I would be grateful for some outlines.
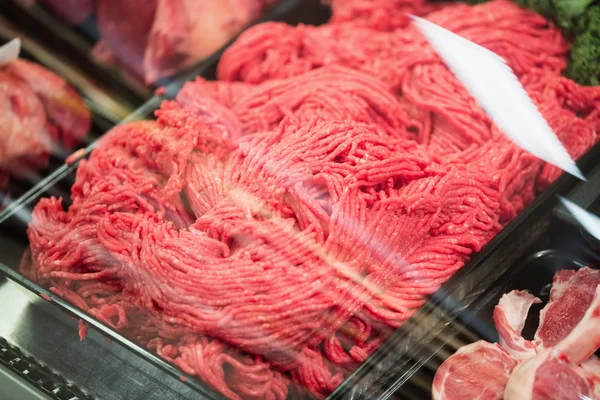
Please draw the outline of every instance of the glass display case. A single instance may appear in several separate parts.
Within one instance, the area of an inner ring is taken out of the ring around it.
[[[596,215],[600,202],[600,86],[594,86],[591,69],[583,76],[581,47],[597,5],[567,20],[503,0],[473,4],[433,1],[319,0],[245,1],[14,1],[0,8],[0,41],[21,40],[20,58],[0,66],[0,82],[24,89],[4,88],[7,139],[0,137],[0,178],[5,175],[0,213],[0,388],[10,398],[101,399],[265,398],[440,399],[469,398],[482,393],[486,399],[547,398],[549,390],[583,398],[600,398],[595,355],[572,352],[567,342],[595,324],[598,244],[558,202],[562,195]],[[536,158],[506,138],[411,24],[409,15],[420,15],[502,55],[587,179],[585,183]],[[15,104],[13,92],[40,105],[35,122]],[[48,147],[41,153],[23,140],[35,125],[45,127],[38,140]],[[18,74],[18,63],[37,66],[40,78],[31,70]],[[78,116],[85,132],[69,135]],[[26,146],[26,156],[12,156],[11,147]]]

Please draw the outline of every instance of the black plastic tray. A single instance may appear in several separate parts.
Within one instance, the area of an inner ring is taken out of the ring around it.
[[[557,204],[556,194],[567,195],[577,184],[579,180],[564,174],[538,198],[435,293],[419,311],[397,331],[329,397],[333,398],[425,398],[423,388],[427,388],[427,380],[416,383],[435,354],[450,354],[459,347],[455,339],[459,338],[461,343],[468,343],[479,335],[464,328],[466,324],[478,325],[474,319],[487,302],[483,301],[501,291],[493,286],[517,263],[525,259],[533,247],[546,248],[544,234],[549,229],[552,213]],[[1,227],[9,223],[16,228],[9,237],[0,237],[1,248],[8,248],[14,259],[18,259],[28,247],[25,231],[29,212],[39,199],[57,190],[68,194],[76,166],[63,165],[42,182],[11,205],[0,217]],[[50,298],[52,303],[86,322],[95,329],[176,377],[184,376],[179,370],[45,289],[23,277],[18,271],[18,263],[1,263],[8,257],[3,254],[0,259],[0,270],[10,278],[36,294]],[[283,20],[289,23],[323,23],[329,18],[329,11],[317,0],[295,0],[286,3],[262,20]],[[193,71],[167,86],[167,96],[174,95],[186,79],[198,75],[212,80],[222,51],[212,56]],[[579,167],[587,175],[600,160],[600,144],[579,160]],[[148,118],[160,103],[161,99],[154,97],[126,120]],[[219,394],[205,387],[195,378],[186,377],[186,383],[203,395],[212,398],[222,398]],[[491,337],[493,331],[481,325],[480,330]],[[86,149],[88,154],[93,149],[93,144]],[[447,349],[454,344],[453,351]]]

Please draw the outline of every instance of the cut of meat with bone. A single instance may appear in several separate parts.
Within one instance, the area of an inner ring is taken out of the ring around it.
[[[595,358],[588,362],[585,367],[580,366],[600,347],[600,286],[597,286],[591,303],[578,323],[565,337],[552,348],[545,349],[536,356],[526,361],[517,367],[510,378],[504,396],[505,400],[554,400],[575,400],[591,398],[592,394],[597,391],[596,382],[600,378],[598,364]],[[584,270],[572,275],[561,297],[565,297],[570,290],[583,287],[574,283],[589,276],[589,270]],[[562,320],[547,320],[547,323],[556,324]],[[562,276],[558,276],[559,282]]]
[[[600,270],[595,270],[588,268],[583,268],[577,271],[564,270],[555,274],[550,295],[550,301],[540,313],[540,325],[536,334],[536,342],[540,342],[545,348],[554,346],[568,335],[584,316],[592,301],[596,289],[600,282]]]
[[[513,291],[503,295],[495,309],[493,315],[494,322],[499,334],[499,344],[512,355],[519,359],[526,359],[535,356],[535,343],[524,339],[521,335],[531,305],[539,303],[542,301],[526,291]]]
[[[561,340],[554,347],[545,349],[536,356],[524,362],[515,369],[508,382],[504,396],[505,400],[554,400],[576,400],[589,398],[596,391],[595,382],[600,376],[596,375],[598,371],[598,366],[595,360],[589,362],[586,368],[579,366],[590,357],[600,346],[600,286],[597,285],[593,299],[576,326]],[[588,270],[584,270],[572,275],[569,280],[568,287],[558,291],[564,298],[570,290],[583,287],[576,284],[579,278],[589,277]],[[547,320],[547,323],[559,325],[561,319]],[[560,274],[557,279],[561,281]],[[554,302],[560,302],[559,298]]]
[[[581,367],[571,364],[550,349],[547,349],[537,356],[522,363],[515,369],[508,382],[503,399],[508,400],[578,400],[590,398],[594,386],[589,382],[586,371]]]
[[[499,344],[493,345],[480,341],[462,348],[442,364],[434,378],[433,399],[470,399],[484,387],[492,387],[497,391],[484,398],[514,400],[600,399],[600,362],[593,354],[600,346],[600,271],[586,268],[576,271],[565,270],[555,274],[549,302],[541,313],[541,323],[534,341],[525,340],[521,335],[530,306],[540,300],[526,291],[513,291],[504,295],[495,309],[493,318],[500,337]],[[498,371],[498,366],[488,362],[489,346],[497,346],[497,350],[511,354],[516,363],[506,375]],[[461,365],[469,365],[463,373]],[[464,375],[472,374],[470,378]]]
[[[440,367],[434,379],[432,393],[435,400],[445,399],[450,400],[476,399],[483,400],[502,400],[502,394],[513,369],[517,366],[518,360],[512,356],[498,344],[493,344],[483,341],[479,341],[463,347]]]

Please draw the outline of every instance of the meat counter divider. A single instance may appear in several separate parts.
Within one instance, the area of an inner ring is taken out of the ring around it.
[[[387,340],[352,374],[331,394],[330,399],[351,398],[388,398],[421,367],[435,352],[425,348],[431,340],[442,334],[450,338],[456,335],[469,319],[468,315],[477,311],[478,299],[494,295],[487,291],[497,279],[537,241],[548,227],[549,219],[556,202],[555,195],[567,193],[577,184],[576,178],[563,174],[552,186],[539,195],[533,203],[519,215],[434,294],[419,311]],[[50,298],[50,304],[86,322],[94,329],[176,378],[184,378],[185,383],[199,393],[210,398],[224,398],[219,394],[206,387],[196,378],[187,376],[173,366],[71,304],[21,275],[18,271],[18,264],[12,268],[0,261],[0,272],[38,296]],[[76,165],[64,164],[16,201],[0,214],[0,226],[5,227],[23,207],[31,205],[56,185],[69,192],[70,185],[62,186],[76,170]],[[279,20],[294,24],[299,23],[318,24],[326,21],[329,16],[327,9],[319,4],[319,0],[291,0],[258,21]],[[167,83],[167,97],[173,97],[185,81],[197,75],[214,80],[217,63],[230,42],[218,52],[207,59],[191,72],[181,75],[177,80]],[[123,122],[149,117],[160,104],[161,98],[153,97]],[[584,175],[590,171],[600,156],[600,143],[582,157],[578,164]],[[21,220],[17,234],[23,237],[26,226]],[[86,157],[95,147],[95,142],[86,148]],[[418,361],[413,360],[419,354]]]

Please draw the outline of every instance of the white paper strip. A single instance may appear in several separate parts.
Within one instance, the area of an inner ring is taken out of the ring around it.
[[[505,135],[518,146],[539,158],[585,181],[586,179],[552,130],[504,59],[491,51],[422,18],[411,16],[416,26],[427,39],[447,65]]]
[[[15,60],[19,57],[21,46],[21,41],[18,37],[10,41],[2,46],[0,46],[0,67],[1,67]]]
[[[565,207],[572,215],[579,224],[591,235],[596,239],[600,240],[600,218],[597,216],[587,211],[583,208],[567,199],[561,196],[558,196],[560,201]]]

